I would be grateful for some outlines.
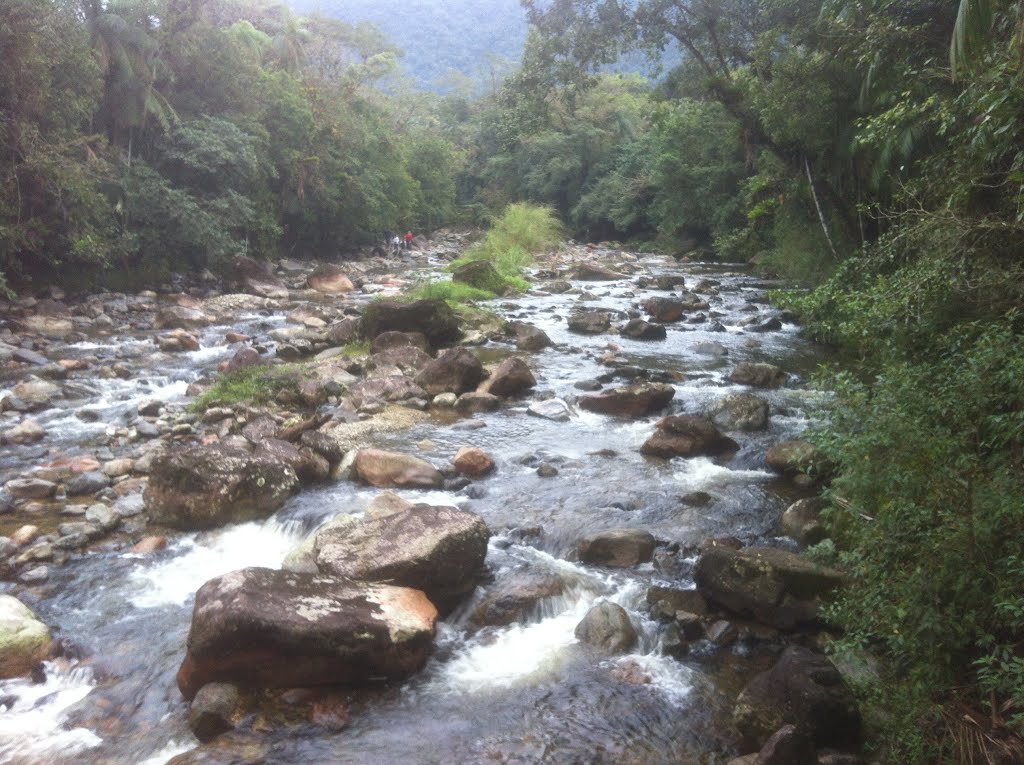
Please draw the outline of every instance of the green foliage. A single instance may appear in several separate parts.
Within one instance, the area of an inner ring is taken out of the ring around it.
[[[291,364],[275,366],[256,365],[221,375],[210,389],[198,397],[191,405],[191,410],[199,412],[214,406],[233,406],[239,404],[259,406],[269,404],[283,391],[294,391],[306,374],[302,366]]]
[[[491,299],[495,298],[495,293],[485,290],[476,288],[462,283],[447,281],[429,281],[418,285],[408,292],[407,296],[410,300],[429,299],[437,299],[444,300],[450,304],[456,304]]]

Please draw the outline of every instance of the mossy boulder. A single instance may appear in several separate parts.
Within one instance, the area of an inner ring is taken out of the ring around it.
[[[51,637],[48,629],[27,606],[15,597],[8,595],[0,595],[0,679],[28,676],[35,665],[48,657]]]
[[[364,339],[373,340],[384,332],[419,332],[426,336],[432,347],[443,347],[456,342],[461,336],[458,318],[451,307],[443,300],[426,299],[410,302],[391,300],[375,301],[366,306],[360,320],[360,334]]]

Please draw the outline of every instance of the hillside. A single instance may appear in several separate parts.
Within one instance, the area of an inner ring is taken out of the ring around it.
[[[517,0],[289,0],[296,13],[306,15],[314,12],[351,22],[367,21],[376,25],[405,52],[403,68],[420,86],[443,90],[445,78],[454,72],[476,77],[487,76],[494,57],[518,61],[527,32],[525,14]]]

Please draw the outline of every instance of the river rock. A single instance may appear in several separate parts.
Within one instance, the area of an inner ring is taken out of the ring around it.
[[[426,336],[432,347],[443,347],[457,341],[461,335],[458,319],[450,306],[444,300],[420,300],[410,303],[392,300],[381,300],[367,304],[360,321],[360,335],[371,341],[385,331],[420,332]]]
[[[522,322],[510,322],[508,326],[510,331],[515,335],[517,349],[521,351],[532,352],[536,352],[552,345],[550,337],[542,330],[530,324]]]
[[[641,446],[641,454],[669,459],[675,457],[716,456],[739,448],[737,443],[721,433],[708,418],[689,415],[667,416],[657,423],[657,432]]]
[[[46,357],[27,348],[13,348],[11,355],[14,360],[19,362],[36,366],[47,366],[50,362]]]
[[[439,488],[443,483],[443,475],[428,462],[412,456],[375,449],[361,449],[356,453],[354,467],[356,476],[362,481],[381,488]]]
[[[48,499],[56,494],[57,484],[51,481],[36,478],[13,479],[4,485],[4,489],[14,498],[19,500],[40,499]]]
[[[254,348],[246,346],[238,349],[227,363],[224,370],[228,373],[232,373],[261,364],[263,360],[259,352]]]
[[[92,495],[106,488],[110,485],[110,477],[100,471],[90,471],[83,473],[77,474],[67,481],[65,485],[66,493],[70,496]]]
[[[431,396],[446,392],[462,393],[474,390],[485,377],[483,365],[473,353],[463,348],[448,349],[424,366],[413,380]]]
[[[398,348],[414,347],[429,355],[431,349],[430,344],[426,336],[421,331],[410,332],[388,331],[375,336],[371,345],[371,353],[376,354]]]
[[[578,404],[581,409],[597,413],[636,418],[646,416],[666,407],[675,395],[675,389],[671,385],[659,383],[641,383],[617,388],[580,397]]]
[[[514,623],[525,621],[535,610],[539,602],[547,598],[557,597],[564,592],[564,584],[558,576],[535,574],[514,574],[510,577],[504,578],[488,591],[474,611],[471,620],[476,627],[495,626],[507,626]]]
[[[419,504],[406,509],[365,519],[360,523],[328,528],[317,534],[315,542],[316,565],[322,573],[360,581],[383,582],[420,589],[444,615],[475,588],[485,559],[490,532],[482,519],[476,514],[453,507],[441,507]]]
[[[742,362],[731,372],[728,378],[733,383],[754,387],[772,389],[784,386],[788,380],[788,374],[778,367],[767,363]]]
[[[473,391],[462,394],[458,398],[455,405],[455,409],[462,414],[474,414],[495,411],[501,407],[501,400],[496,396],[490,393]]]
[[[527,415],[552,420],[558,422],[567,422],[578,415],[570,405],[561,399],[554,398],[531,402],[527,409]]]
[[[708,600],[732,612],[778,629],[789,630],[818,625],[818,609],[821,599],[841,585],[843,576],[838,571],[818,565],[794,553],[775,548],[753,547],[735,550],[722,546],[705,548],[695,567],[694,576],[698,591]]]
[[[683,316],[687,307],[682,301],[673,298],[663,297],[654,297],[646,300],[642,303],[642,307],[650,316],[652,321],[664,324],[679,321]]]
[[[483,390],[496,396],[506,397],[520,395],[536,385],[536,380],[526,361],[516,356],[502,360],[494,369],[484,385]]]
[[[132,552],[138,554],[149,554],[166,549],[169,540],[164,536],[145,536],[132,547]]]
[[[15,597],[4,594],[0,596],[0,679],[28,676],[37,664],[49,656],[50,634],[48,629],[27,606]]]
[[[156,337],[156,344],[160,351],[170,353],[200,351],[200,342],[198,337],[182,329],[177,329],[167,334]]]
[[[19,547],[23,547],[34,541],[39,535],[40,530],[36,525],[27,524],[20,527],[11,534],[10,538],[13,543]]]
[[[580,334],[600,334],[608,331],[610,327],[610,317],[607,311],[579,311],[570,315],[568,319],[568,327],[570,331]]]
[[[312,289],[325,294],[332,295],[346,294],[355,290],[355,286],[351,280],[337,264],[321,264],[307,278],[307,286]]]
[[[0,436],[0,443],[9,444],[22,445],[35,443],[43,439],[46,435],[46,431],[37,421],[30,419],[26,419],[14,427],[3,432]]]
[[[619,605],[606,601],[592,607],[574,630],[574,635],[580,642],[591,646],[606,654],[614,654],[626,652],[636,644],[638,635],[630,620],[627,612]]]
[[[360,334],[360,320],[353,317],[348,317],[328,326],[326,333],[326,339],[329,344],[334,347],[347,345],[354,342],[358,341]]]
[[[604,266],[594,263],[583,263],[576,266],[570,278],[582,281],[613,281],[625,278],[625,275],[614,271]]]
[[[694,614],[698,616],[705,616],[710,612],[705,597],[695,590],[684,590],[676,588],[661,586],[652,586],[647,589],[646,601],[651,612],[656,618],[667,620],[674,620],[679,612]]]
[[[839,672],[828,658],[803,647],[793,646],[786,649],[774,667],[754,677],[737,699],[733,717],[737,728],[750,748],[758,748],[776,731],[785,725],[794,725],[797,732],[808,737],[819,747],[858,748],[861,735],[861,717],[853,696]]]
[[[178,687],[189,701],[209,682],[229,682],[244,688],[299,687],[356,683],[376,677],[403,679],[422,668],[432,647],[437,611],[422,592],[413,589],[353,581],[319,574],[303,574],[251,567],[210,580],[197,591],[186,655],[177,675]]]
[[[374,353],[366,359],[364,366],[368,375],[373,376],[394,374],[396,371],[405,374],[414,375],[432,362],[432,358],[423,350],[412,345],[405,345],[391,348]]]
[[[769,403],[754,394],[744,393],[725,396],[712,403],[708,409],[707,414],[715,425],[725,430],[759,431],[767,428],[769,420]]]
[[[819,448],[808,442],[800,440],[790,440],[775,445],[770,448],[766,456],[766,462],[771,469],[784,475],[791,476],[799,474],[805,474],[827,480],[835,468],[825,455]]]
[[[637,318],[629,320],[620,330],[620,336],[636,340],[664,340],[667,336],[667,332],[664,326],[660,324],[652,324],[642,319]]]
[[[97,525],[104,531],[110,531],[118,527],[121,523],[121,516],[112,508],[100,503],[95,503],[87,508],[85,518],[87,522]]]
[[[803,545],[813,545],[823,540],[827,534],[821,518],[821,511],[827,504],[823,499],[815,497],[798,500],[789,506],[782,516],[781,525],[783,533],[795,539]]]
[[[53,339],[63,339],[70,335],[74,328],[72,322],[64,317],[39,314],[27,316],[17,321],[22,330]]]
[[[188,718],[189,726],[196,738],[203,742],[208,741],[235,728],[232,718],[240,703],[240,695],[237,687],[228,683],[208,683],[199,690],[190,704]]]
[[[335,438],[326,433],[316,430],[304,430],[299,438],[300,444],[317,452],[333,465],[341,462],[344,457],[345,451],[341,443]]]
[[[252,453],[236,448],[213,445],[170,450],[154,456],[144,497],[152,520],[181,530],[198,530],[211,528],[225,524],[269,517],[281,507],[298,485],[298,478],[291,467],[265,453]]]
[[[39,410],[51,406],[53,401],[62,395],[62,390],[60,386],[48,381],[33,377],[14,386],[13,393],[29,410]]]
[[[190,307],[172,305],[163,307],[157,312],[154,323],[155,328],[159,330],[170,329],[193,329],[202,327],[211,323],[212,318],[199,309]]]
[[[585,537],[579,544],[577,549],[580,561],[587,564],[623,568],[651,561],[655,546],[655,539],[651,534],[640,529],[625,528],[604,531]]]
[[[481,449],[474,447],[461,447],[453,459],[454,468],[460,473],[471,478],[479,478],[493,471],[496,467],[494,459]]]

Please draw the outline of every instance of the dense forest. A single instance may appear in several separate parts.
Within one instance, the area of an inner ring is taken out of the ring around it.
[[[808,333],[849,353],[848,370],[819,380],[835,394],[829,425],[815,435],[830,457],[829,538],[810,553],[847,570],[851,582],[831,613],[838,632],[832,651],[848,660],[881,659],[859,690],[879,711],[870,719],[874,745],[890,762],[981,761],[1024,728],[1024,372],[1021,253],[1024,242],[1024,4],[1016,0],[641,0],[523,0],[532,27],[519,68],[497,81],[440,95],[419,91],[393,77],[401,46],[429,49],[430,39],[390,40],[372,27],[236,0],[6,0],[0,7],[0,263],[8,287],[21,291],[53,280],[96,285],[127,279],[158,282],[171,272],[223,267],[233,256],[339,258],[379,239],[385,230],[481,223],[518,200],[549,205],[577,238],[630,240],[639,247],[755,264],[796,287],[777,298],[802,316]],[[606,69],[624,54],[657,54],[672,45],[683,51],[684,62],[658,83]]]

